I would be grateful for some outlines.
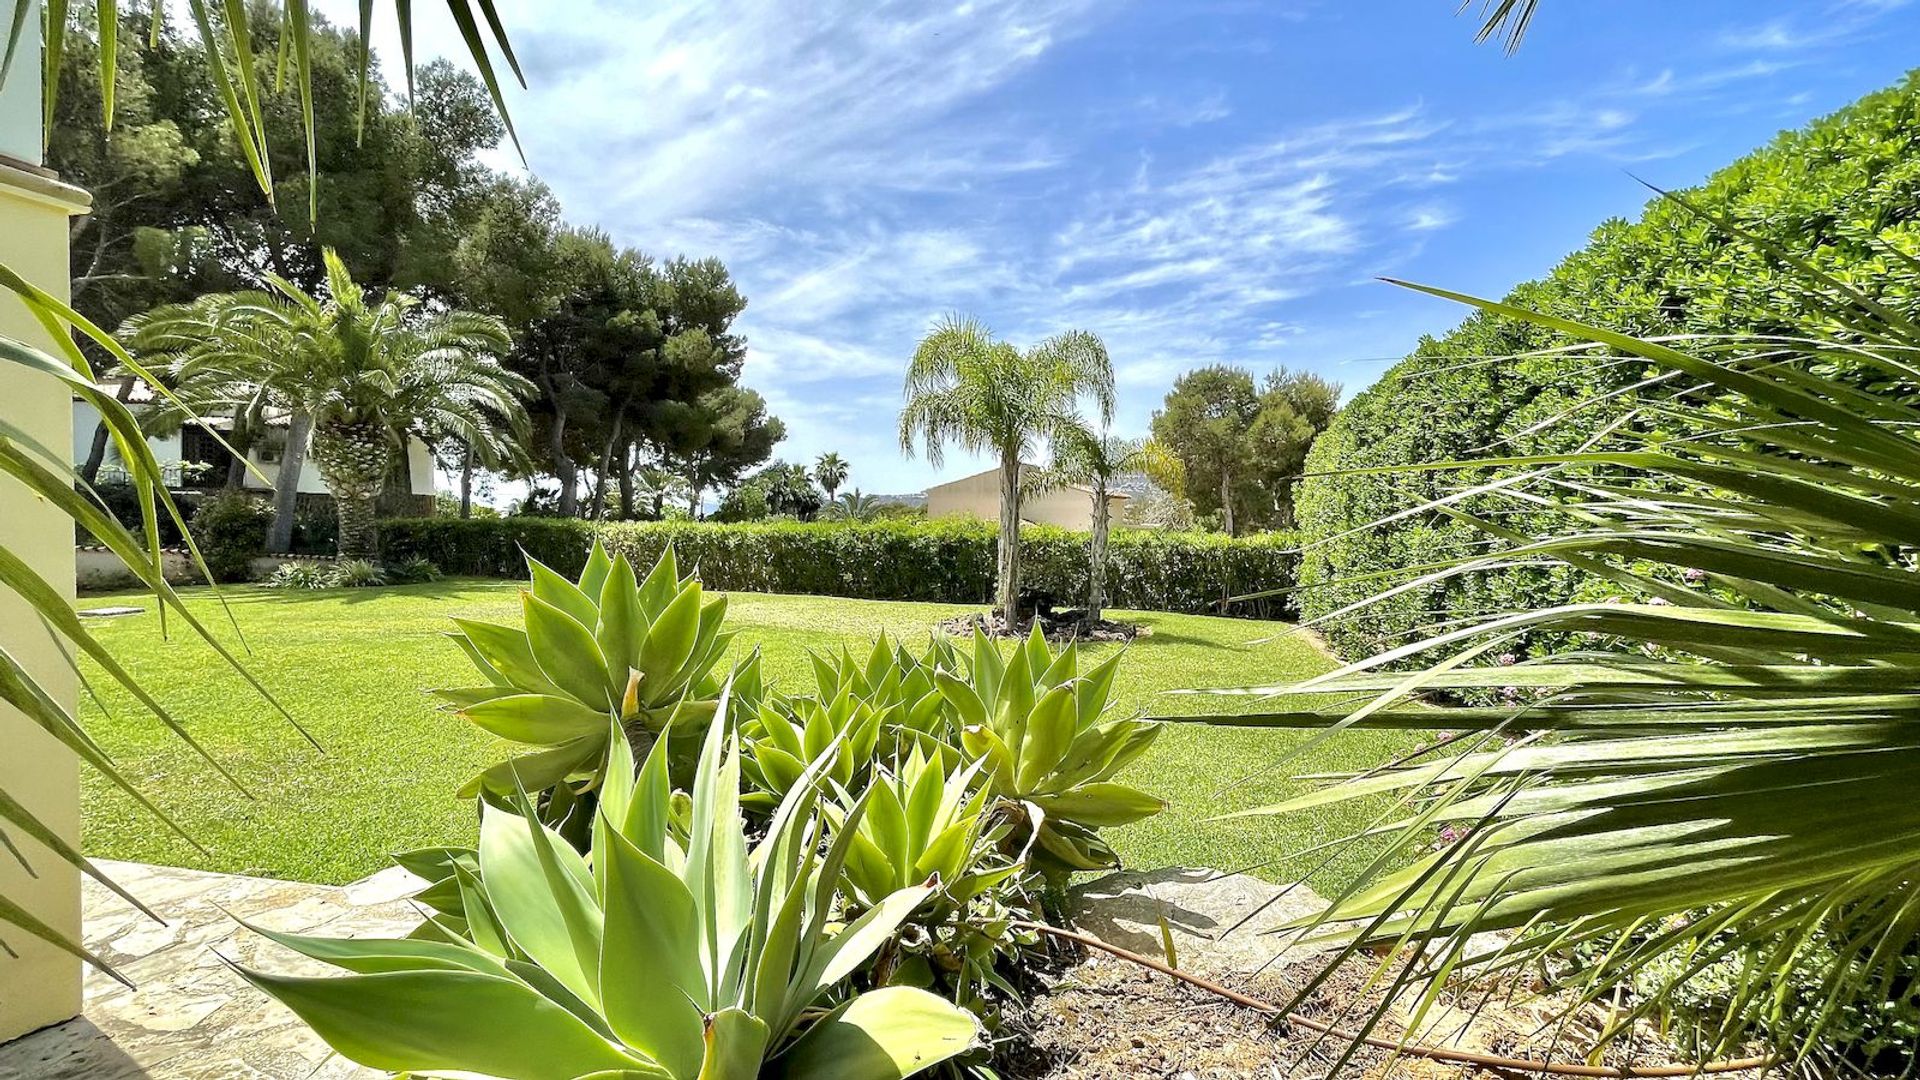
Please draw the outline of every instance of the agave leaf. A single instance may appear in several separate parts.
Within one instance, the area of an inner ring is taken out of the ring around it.
[[[589,868],[568,843],[534,819],[486,805],[482,814],[479,854],[480,871],[487,898],[514,944],[585,1002],[598,1002],[603,920]]]
[[[478,726],[504,738],[523,743],[553,746],[592,736],[605,728],[609,716],[584,705],[574,698],[537,694],[517,694],[489,699],[460,709],[460,715]]]
[[[613,686],[605,659],[591,631],[560,609],[524,591],[522,598],[527,630],[525,635],[532,655],[546,679],[566,693],[599,710],[610,710],[613,705]]]
[[[765,1022],[741,1009],[731,1007],[718,1011],[707,1018],[704,1038],[705,1052],[699,1069],[698,1080],[756,1080],[762,1073],[762,1063],[767,1051],[770,1032]]]
[[[888,987],[864,993],[822,1019],[772,1063],[771,1077],[799,1080],[828,1075],[840,1080],[903,1080],[973,1048],[983,1037],[977,1020],[969,1013],[928,992],[911,987]]]
[[[559,694],[564,693],[541,669],[535,658],[526,632],[506,626],[455,617],[452,621],[461,629],[467,647],[486,665],[481,669],[489,674],[496,672],[511,685],[530,692]]]
[[[646,630],[645,618],[640,609],[640,599],[633,569],[623,555],[616,560],[604,574],[599,593],[598,623],[595,629],[596,638],[613,674],[623,676],[638,663]]]
[[[1077,728],[1076,687],[1067,682],[1047,691],[1033,707],[1027,718],[1025,739],[1018,749],[1019,763],[1016,776],[1017,790],[1031,791],[1046,775],[1057,767],[1074,739]]]
[[[507,969],[498,959],[469,945],[459,945],[412,939],[338,939],[274,931],[243,920],[237,920],[249,930],[301,955],[359,974],[373,974],[382,972],[443,970],[470,971],[507,977]]]
[[[692,947],[702,934],[693,898],[679,877],[638,849],[626,838],[614,833],[607,849],[607,908],[599,985],[607,1022],[624,1044],[648,1054],[677,1076],[694,1075],[702,1059],[702,1013],[712,1006],[697,949]]]
[[[1165,800],[1122,784],[1106,782],[1079,785],[1059,794],[1028,796],[1032,801],[1046,810],[1050,818],[1067,820],[1093,826],[1116,826],[1130,823],[1161,812],[1166,806]]]
[[[520,980],[468,971],[433,970],[317,978],[278,976],[239,967],[242,977],[292,1010],[342,1056],[365,1066],[395,1072],[456,1072],[560,1080],[595,1071],[613,1070],[664,1080],[672,1076],[654,1063],[623,1053],[562,1006],[551,1001]]]
[[[531,578],[531,591],[533,595],[564,612],[590,631],[597,626],[600,618],[600,607],[597,599],[598,593],[590,595],[572,581],[528,555],[527,562]]]

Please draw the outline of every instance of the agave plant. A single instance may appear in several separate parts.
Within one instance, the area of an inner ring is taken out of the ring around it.
[[[896,768],[878,765],[865,791],[866,811],[857,824],[844,872],[852,901],[865,906],[875,905],[898,890],[929,881],[937,882],[942,898],[959,905],[1016,875],[1022,868],[1018,862],[990,859],[988,819],[988,787],[975,784],[985,762],[976,762],[950,774],[938,761],[914,752]]]
[[[532,585],[522,593],[524,629],[455,618],[460,631],[452,635],[487,681],[483,685],[435,691],[464,718],[501,737],[544,749],[490,766],[461,789],[462,797],[560,788],[548,820],[555,820],[570,809],[573,780],[582,792],[593,790],[605,774],[609,748],[607,718],[616,717],[635,751],[645,753],[678,715],[692,728],[713,717],[720,689],[714,673],[733,635],[722,630],[726,598],[706,600],[695,576],[680,576],[671,546],[641,582],[624,554],[612,558],[596,540],[577,582],[528,557]]]
[[[1023,836],[1037,848],[1037,866],[1057,881],[1070,872],[1116,866],[1119,860],[1097,829],[1139,821],[1164,809],[1165,800],[1111,779],[1151,745],[1159,726],[1132,718],[1105,717],[1114,675],[1123,653],[1117,653],[1082,676],[1078,671],[1078,644],[1070,643],[1055,656],[1038,626],[1003,659],[995,642],[977,627],[971,656],[961,671],[940,669],[934,674],[942,694],[959,717],[961,746],[969,758],[983,761],[989,789],[1024,817]]]
[[[1417,581],[1525,560],[1555,559],[1618,584],[1628,602],[1575,604],[1478,618],[1295,686],[1250,688],[1245,693],[1337,692],[1367,699],[1357,710],[1259,714],[1214,722],[1306,727],[1423,726],[1462,731],[1447,748],[1254,813],[1285,813],[1341,799],[1390,797],[1392,805],[1369,834],[1394,838],[1368,875],[1311,924],[1349,930],[1350,946],[1411,944],[1391,986],[1430,999],[1447,972],[1533,966],[1558,973],[1582,1002],[1638,985],[1603,1040],[1620,1039],[1689,980],[1734,961],[1723,1024],[1702,1033],[1705,1052],[1721,1052],[1758,1026],[1787,1057],[1827,1076],[1845,1067],[1822,1037],[1853,1004],[1889,1013],[1915,993],[1907,975],[1920,933],[1920,802],[1898,794],[1920,776],[1919,589],[1913,543],[1920,531],[1920,412],[1899,391],[1920,374],[1920,324],[1783,255],[1848,330],[1843,338],[1701,343],[1689,350],[1440,290],[1425,290],[1643,358],[1686,389],[1649,409],[1691,425],[1684,436],[1628,435],[1577,453],[1435,464],[1505,467],[1519,474],[1477,489],[1481,504],[1428,505],[1484,529],[1490,550],[1444,566],[1409,568]],[[1511,667],[1475,668],[1469,662],[1525,631],[1568,631],[1597,646]],[[1497,705],[1420,708],[1412,694],[1511,686],[1516,699]],[[1504,522],[1496,498],[1515,498],[1532,533]],[[1429,852],[1436,825],[1456,839]],[[1383,670],[1405,660],[1426,663],[1414,673]]]
[[[530,813],[484,805],[478,850],[464,855],[453,880],[465,900],[460,926],[429,921],[427,933],[400,940],[341,940],[259,931],[287,948],[350,972],[342,977],[299,978],[242,970],[248,979],[297,1013],[343,1056],[374,1068],[519,1078],[611,1076],[706,1080],[769,1077],[899,1080],[974,1047],[980,1028],[972,1015],[924,990],[896,985],[858,994],[845,984],[934,891],[925,883],[893,891],[851,920],[834,903],[838,881],[868,803],[856,802],[830,837],[819,805],[819,775],[809,775],[779,804],[764,839],[750,849],[739,813],[739,753],[726,724],[715,723],[704,742],[683,832],[677,823],[665,741],[656,742],[637,777],[624,739],[610,737],[611,761],[585,858]]]

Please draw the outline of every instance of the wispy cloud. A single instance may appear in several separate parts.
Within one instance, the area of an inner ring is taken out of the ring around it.
[[[893,434],[900,368],[929,323],[947,311],[975,312],[1021,343],[1074,326],[1099,331],[1113,352],[1123,388],[1121,428],[1138,432],[1171,378],[1200,362],[1338,366],[1342,358],[1404,350],[1411,334],[1353,288],[1375,275],[1403,269],[1505,211],[1486,192],[1687,152],[1717,119],[1781,107],[1838,39],[1807,36],[1871,26],[1902,0],[1858,0],[1726,30],[1711,47],[1650,51],[1651,67],[1591,64],[1522,86],[1495,81],[1478,97],[1391,66],[1287,83],[1296,36],[1351,21],[1342,5],[1225,3],[1118,7],[1087,0],[908,0],[772,5],[740,0],[500,0],[535,91],[511,99],[531,163],[576,218],[657,254],[719,255],[751,299],[739,327],[751,344],[746,376],[789,425],[789,457],[837,448],[856,463],[854,482],[873,491],[913,488],[926,470],[900,462]],[[455,31],[423,19],[422,55],[463,51]],[[320,0],[331,14],[352,21],[353,0]]]

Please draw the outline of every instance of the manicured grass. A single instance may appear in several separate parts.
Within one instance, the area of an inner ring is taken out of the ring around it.
[[[472,683],[471,667],[443,633],[455,615],[518,623],[517,582],[455,580],[417,586],[305,593],[235,587],[223,591],[253,651],[248,665],[322,742],[317,753],[205,646],[176,624],[163,641],[150,599],[133,594],[84,597],[81,608],[127,603],[145,605],[148,613],[93,622],[104,643],[253,793],[242,796],[91,666],[86,673],[108,707],[85,703],[85,722],[130,778],[171,812],[211,854],[201,854],[97,775],[87,778],[85,844],[92,855],[333,883],[347,882],[382,868],[391,852],[432,844],[471,842],[476,827],[473,806],[452,796],[464,778],[510,751],[510,745],[441,710],[423,688]],[[1365,824],[1360,811],[1346,806],[1289,818],[1210,822],[1213,815],[1271,802],[1304,789],[1294,776],[1364,769],[1412,745],[1411,736],[1375,733],[1343,734],[1276,768],[1276,760],[1305,735],[1173,725],[1123,779],[1168,797],[1168,813],[1114,833],[1113,842],[1130,866],[1210,865],[1290,880],[1324,857],[1294,854]],[[1163,713],[1227,711],[1246,699],[1166,696],[1166,689],[1283,682],[1324,670],[1330,663],[1302,636],[1279,637],[1283,624],[1165,614],[1138,614],[1154,633],[1135,642],[1118,678],[1119,708]],[[786,687],[810,686],[805,651],[846,643],[863,650],[882,629],[917,643],[935,621],[969,610],[952,606],[733,593],[728,621],[742,631],[734,649],[763,648],[766,674]],[[207,589],[184,591],[202,617],[231,633]],[[1323,889],[1358,868],[1350,857],[1314,880]]]

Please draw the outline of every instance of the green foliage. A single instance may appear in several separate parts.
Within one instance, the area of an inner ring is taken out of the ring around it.
[[[387,575],[381,566],[369,560],[348,558],[337,561],[329,575],[329,586],[345,588],[367,588],[388,585]]]
[[[1920,310],[1906,261],[1920,250],[1920,159],[1912,151],[1920,130],[1920,72],[1734,162],[1683,196],[1703,210],[1760,238],[1771,251],[1749,244],[1674,201],[1655,199],[1637,221],[1609,220],[1543,280],[1514,289],[1511,304],[1645,337],[1750,333],[1824,336],[1833,323],[1822,303],[1833,290],[1800,282],[1787,259],[1802,259],[1872,301],[1911,318]],[[1500,468],[1474,474],[1363,470],[1498,454],[1567,452],[1673,383],[1671,379],[1608,399],[1660,371],[1614,349],[1543,352],[1580,343],[1575,337],[1501,314],[1477,311],[1444,336],[1424,339],[1409,357],[1348,403],[1312,453],[1297,501],[1305,554],[1301,568],[1303,614],[1319,619],[1366,597],[1381,580],[1365,578],[1468,555],[1482,539],[1471,525],[1431,511],[1361,528],[1500,474]],[[1325,633],[1343,654],[1360,657],[1384,642],[1412,641],[1429,621],[1594,598],[1611,589],[1564,565],[1546,564],[1437,580],[1326,623]],[[1847,384],[1876,392],[1911,393],[1871,366],[1841,357],[1835,370]],[[1565,642],[1537,635],[1521,652],[1541,654]]]
[[[1920,763],[1912,673],[1920,595],[1911,542],[1920,498],[1920,413],[1906,395],[1920,323],[1813,267],[1798,265],[1798,280],[1839,328],[1832,345],[1803,337],[1711,338],[1676,346],[1518,307],[1427,289],[1495,316],[1597,343],[1679,375],[1648,419],[1578,451],[1438,464],[1435,473],[1488,464],[1524,471],[1455,519],[1482,541],[1435,568],[1469,576],[1518,562],[1553,562],[1621,592],[1626,602],[1545,604],[1426,623],[1416,640],[1305,683],[1244,693],[1329,692],[1365,702],[1352,711],[1270,713],[1237,722],[1330,729],[1379,725],[1456,729],[1445,748],[1255,813],[1288,813],[1344,800],[1390,796],[1402,801],[1381,828],[1395,843],[1374,878],[1336,896],[1322,921],[1352,929],[1353,945],[1412,944],[1387,978],[1392,990],[1427,1001],[1453,969],[1545,969],[1579,1001],[1623,1000],[1601,1042],[1630,1038],[1632,1020],[1661,1013],[1683,987],[1718,995],[1720,1008],[1696,1041],[1701,1054],[1723,1055],[1757,1030],[1809,1075],[1852,1074],[1903,1038],[1910,1039],[1920,842],[1920,807],[1901,795]],[[1472,664],[1537,629],[1584,646],[1490,669]],[[1503,702],[1433,708],[1410,698],[1500,688]],[[1513,935],[1494,957],[1469,944],[1492,930]],[[1430,851],[1433,826],[1448,826],[1459,839]],[[1401,660],[1422,665],[1414,675],[1383,670]]]
[[[817,457],[812,477],[826,493],[826,500],[830,503],[835,500],[838,490],[845,482],[850,472],[850,464],[836,452],[826,452]]]
[[[1079,672],[1077,641],[1054,654],[1037,625],[1028,639],[1003,656],[994,640],[976,628],[971,655],[963,654],[964,670],[936,670],[935,679],[959,726],[959,741],[967,757],[984,763],[989,790],[1016,810],[1019,835],[1026,837],[1038,867],[1049,876],[1062,879],[1070,872],[1110,868],[1119,861],[1097,830],[1140,820],[1164,810],[1164,800],[1111,779],[1147,749],[1160,731],[1156,724],[1105,715],[1116,669],[1124,654],[1118,652],[1083,675]]]
[[[419,556],[411,556],[401,560],[390,562],[383,568],[387,579],[394,584],[414,584],[435,581],[442,577],[440,569],[429,559]]]
[[[623,522],[596,526],[586,522],[516,517],[501,520],[395,519],[381,522],[383,548],[391,560],[419,554],[451,573],[498,577],[519,576],[525,553],[565,573],[578,574],[595,539],[638,564],[650,564],[671,545],[715,589],[966,603],[985,602],[993,592],[995,537],[991,524],[954,520],[884,520],[867,523],[723,525],[685,522]],[[1288,611],[1288,597],[1270,596],[1226,603],[1229,599],[1292,582],[1294,537],[1284,532],[1229,539],[1224,534],[1122,529],[1112,535],[1105,592],[1110,605],[1121,608],[1274,617]],[[1089,569],[1086,534],[1030,525],[1022,530],[1027,581],[1032,590],[1071,600],[1086,595]]]
[[[399,940],[337,940],[260,931],[271,940],[350,973],[325,980],[242,973],[293,1010],[344,1056],[374,1068],[526,1077],[611,1073],[682,1080],[749,1080],[764,1076],[890,1080],[913,1075],[972,1048],[981,1033],[973,1015],[923,990],[893,985],[858,994],[847,984],[933,891],[919,884],[891,891],[856,916],[835,902],[839,877],[872,799],[860,798],[835,816],[840,826],[829,831],[817,776],[805,777],[778,806],[761,841],[751,846],[739,814],[740,758],[724,723],[711,726],[684,816],[674,803],[665,742],[657,743],[638,773],[616,728],[608,742],[614,749],[585,858],[522,805],[516,811],[484,804],[478,850],[420,853],[437,886],[423,897],[438,912],[413,937]]]
[[[111,326],[142,310],[251,284],[241,268],[270,266],[308,290],[322,284],[321,247],[334,247],[362,281],[450,298],[457,282],[451,255],[498,175],[479,164],[476,155],[497,145],[505,132],[479,80],[440,61],[421,65],[406,100],[388,92],[376,65],[361,117],[357,41],[316,15],[309,35],[318,186],[310,173],[298,81],[275,78],[284,25],[278,15],[249,22],[267,151],[277,161],[272,180],[279,209],[258,196],[249,160],[236,140],[200,38],[171,17],[159,26],[156,41],[145,4],[120,4],[114,118],[110,131],[102,111],[102,54],[94,20],[72,26],[65,38],[58,91],[48,132],[47,165],[95,196],[88,215],[76,219],[71,247],[73,305],[100,325]],[[306,207],[318,194],[318,220],[309,220]],[[220,5],[209,6],[216,23],[223,20]]]
[[[1154,439],[1178,464],[1177,470],[1155,469],[1155,473],[1178,475],[1180,491],[1200,514],[1219,513],[1228,533],[1293,524],[1292,487],[1312,443],[1334,418],[1341,389],[1312,374],[1275,370],[1257,387],[1252,374],[1242,368],[1218,365],[1189,371],[1177,379],[1151,422]]]
[[[1018,512],[1021,465],[1039,443],[1084,425],[1079,410],[1083,397],[1092,402],[1099,424],[1110,423],[1114,404],[1114,376],[1111,360],[1100,337],[1085,330],[1066,331],[1025,350],[995,339],[988,327],[973,318],[946,318],[920,341],[907,367],[899,429],[901,448],[910,455],[920,443],[930,463],[939,466],[948,443],[993,457],[1000,473],[999,552],[994,605],[1011,621],[1017,618],[1021,589],[1021,535]]]
[[[730,489],[722,498],[710,520],[722,523],[736,523],[765,520],[771,513],[766,485],[759,480],[748,480]]]
[[[302,471],[305,433],[311,426],[313,459],[338,508],[341,554],[366,558],[374,553],[373,502],[385,480],[393,452],[410,436],[429,441],[446,436],[505,455],[527,426],[521,402],[533,387],[497,361],[510,345],[505,326],[492,317],[456,310],[427,313],[419,297],[395,291],[376,299],[352,278],[339,254],[327,249],[325,300],[276,275],[267,275],[270,291],[216,293],[135,316],[120,331],[129,348],[163,371],[176,396],[158,416],[179,423],[188,412],[231,416],[237,429],[264,431],[270,411],[289,417],[289,436],[276,486],[276,501],[284,510],[292,507],[293,487]]]
[[[465,719],[505,739],[544,749],[499,763],[476,776],[461,789],[462,796],[552,791],[541,812],[554,824],[566,820],[578,796],[591,796],[604,783],[610,751],[607,720],[614,717],[636,745],[650,746],[677,720],[685,730],[712,718],[720,692],[715,670],[733,635],[722,630],[727,599],[704,600],[700,581],[679,574],[672,546],[665,548],[643,582],[624,553],[612,557],[598,543],[573,581],[527,554],[533,584],[522,596],[523,629],[456,617],[456,640],[485,680],[481,685],[435,691]],[[689,761],[676,762],[675,778],[683,781]]]
[[[242,492],[228,491],[204,500],[191,519],[191,530],[216,581],[223,582],[247,581],[250,577],[252,560],[265,554],[270,514],[260,502]]]
[[[336,587],[337,581],[332,568],[328,566],[309,562],[286,562],[276,568],[261,585],[267,588],[289,590],[321,590]]]

